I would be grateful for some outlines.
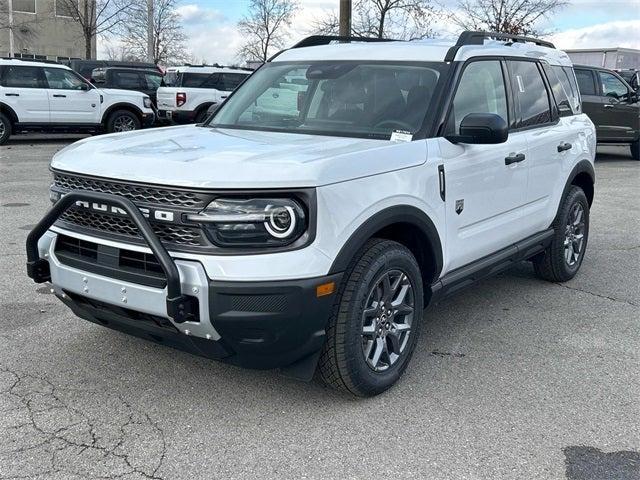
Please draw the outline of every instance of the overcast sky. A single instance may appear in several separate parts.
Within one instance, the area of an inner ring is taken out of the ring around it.
[[[569,0],[569,5],[542,22],[541,27],[546,31],[556,32],[550,37],[559,48],[624,47],[640,48],[640,0]],[[236,29],[236,23],[247,12],[249,0],[183,0],[179,8],[189,40],[188,45],[195,58],[199,61],[230,63],[236,61],[236,53],[242,39]],[[301,7],[296,19],[295,28],[290,34],[292,42],[308,34],[312,20],[338,8],[339,0],[299,0]],[[436,22],[433,29],[443,36],[451,35],[444,22]],[[443,0],[448,4],[455,5],[456,0]]]

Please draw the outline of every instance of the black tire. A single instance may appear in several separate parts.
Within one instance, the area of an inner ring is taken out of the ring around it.
[[[0,145],[5,144],[8,140],[12,132],[12,124],[10,120],[7,116],[0,112]]]
[[[640,139],[636,141],[631,143],[630,147],[631,153],[632,158],[636,160],[640,160]]]
[[[109,115],[106,124],[106,129],[107,133],[114,133],[138,130],[141,128],[141,122],[136,114],[128,110],[116,110]],[[128,130],[123,130],[123,125],[131,126]]]
[[[582,263],[587,246],[589,231],[589,204],[583,189],[573,185],[563,200],[553,227],[555,231],[551,245],[541,254],[533,259],[535,273],[541,278],[553,282],[564,282],[573,278],[579,270]],[[581,227],[575,224],[573,217],[577,209],[582,209]],[[582,243],[575,240],[581,235]],[[572,231],[570,223],[575,226]]]
[[[327,329],[327,339],[320,356],[318,371],[321,378],[326,385],[356,396],[364,397],[377,395],[391,387],[402,375],[410,360],[418,339],[423,308],[423,288],[420,268],[415,258],[409,250],[401,244],[389,240],[371,239],[357,254],[346,271]],[[413,303],[413,314],[396,314],[386,318],[386,332],[377,328],[383,324],[377,321],[386,315],[380,315],[377,309],[384,310],[383,305],[384,298],[399,298],[408,283],[410,287],[403,296],[403,306]],[[390,275],[390,287],[397,283],[397,289],[389,296],[383,296],[383,289],[374,288],[385,275]],[[375,371],[373,364],[378,345],[384,345],[384,353],[378,356],[376,363],[382,371]],[[379,305],[368,310],[376,309],[376,313],[365,316],[365,309],[375,303]],[[371,333],[364,334],[365,322],[372,324],[365,327],[374,329]],[[392,361],[393,350],[395,346],[400,354]],[[366,351],[369,347],[371,353],[368,357]],[[379,335],[385,335],[379,341]],[[372,304],[366,305],[372,299]]]

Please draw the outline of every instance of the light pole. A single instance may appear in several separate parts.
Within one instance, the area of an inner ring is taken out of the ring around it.
[[[12,58],[14,57],[14,44],[13,21],[13,0],[8,0],[8,11],[9,23],[8,27],[9,33],[9,57]]]
[[[352,0],[340,0],[339,21],[339,35],[343,37],[347,37],[351,36],[351,27],[352,5]]]
[[[147,0],[147,19],[148,17],[147,26],[147,61],[150,63],[155,63],[154,60],[154,0]]]

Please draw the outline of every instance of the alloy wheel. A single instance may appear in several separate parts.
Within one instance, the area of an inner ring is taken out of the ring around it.
[[[585,220],[584,209],[581,203],[575,203],[571,209],[565,229],[565,238],[564,242],[565,260],[569,266],[574,266],[578,263],[584,247]]]
[[[386,370],[396,363],[406,349],[409,339],[415,307],[414,289],[410,279],[405,273],[397,269],[384,272],[374,284],[368,295],[362,317],[362,352],[368,366],[378,373]]]
[[[134,120],[130,116],[124,115],[119,116],[114,120],[113,129],[114,132],[125,132],[135,130],[136,128]]]

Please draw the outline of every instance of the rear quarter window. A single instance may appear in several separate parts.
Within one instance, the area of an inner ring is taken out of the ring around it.
[[[552,66],[544,64],[544,69],[550,84],[552,91],[560,116],[568,116],[580,113],[579,104],[580,106],[579,98],[572,85],[570,78],[574,73],[570,70],[567,72],[563,66]]]

